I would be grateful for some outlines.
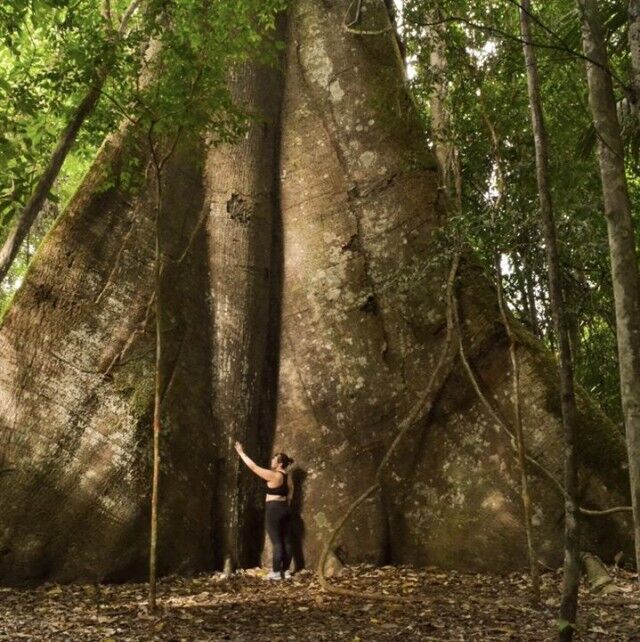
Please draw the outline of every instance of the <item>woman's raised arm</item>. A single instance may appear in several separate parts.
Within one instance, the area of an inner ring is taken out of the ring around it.
[[[272,470],[260,467],[244,452],[242,444],[236,440],[235,445],[235,449],[242,460],[251,471],[266,481],[274,482],[279,480],[278,473]]]

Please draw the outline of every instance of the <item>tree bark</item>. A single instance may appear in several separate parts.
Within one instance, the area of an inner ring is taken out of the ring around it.
[[[451,177],[455,151],[451,138],[451,127],[450,116],[447,106],[448,95],[446,82],[447,72],[446,45],[443,33],[443,23],[441,11],[438,4],[434,4],[433,9],[427,13],[427,21],[431,26],[427,30],[427,35],[431,48],[429,54],[429,68],[433,76],[429,101],[431,131],[434,141],[434,150],[441,176],[441,186],[447,195],[451,196],[452,181]]]
[[[145,180],[150,171],[147,145],[135,128],[125,127],[105,143],[91,171],[35,258],[0,328],[0,425],[3,455],[16,471],[2,481],[3,544],[12,551],[0,561],[1,582],[20,583],[48,577],[60,580],[143,578],[147,573],[151,428],[154,384],[154,213],[152,183]],[[162,220],[163,250],[177,257],[192,240],[192,249],[181,265],[163,273],[163,297],[169,318],[162,368],[166,376],[165,459],[161,472],[163,497],[158,516],[165,526],[158,540],[159,573],[211,566],[212,499],[214,457],[211,452],[210,379],[206,376],[193,378],[193,372],[207,372],[210,364],[206,301],[200,293],[207,289],[203,235],[191,237],[202,208],[202,175],[196,171],[203,153],[190,146],[168,165]],[[122,183],[119,173],[136,165],[142,180],[135,190]]]
[[[596,2],[592,0],[578,0],[581,20],[584,54],[594,63],[587,63],[587,77],[589,88],[589,103],[598,139],[598,158],[603,192],[604,210],[607,226],[615,306],[622,403],[625,423],[634,524],[636,564],[640,569],[640,282],[635,241],[635,232],[625,172],[623,144],[621,138],[611,77],[608,71],[607,52]]]
[[[1,420],[4,453],[18,472],[2,490],[4,538],[13,555],[3,558],[2,580],[23,581],[49,575],[76,577],[97,571],[99,576],[127,567],[139,542],[121,545],[120,539],[138,517],[139,495],[146,495],[136,456],[138,418],[131,413],[126,400],[134,401],[134,391],[120,395],[116,389],[127,381],[112,365],[145,319],[146,302],[152,291],[152,281],[145,285],[152,266],[152,223],[146,215],[148,191],[133,197],[120,185],[119,174],[123,163],[135,158],[144,165],[146,159],[131,128],[126,128],[107,141],[79,191],[32,262],[24,282],[3,321],[1,334],[2,348]],[[142,331],[131,345],[134,351],[147,348]],[[108,488],[111,481],[129,477],[129,484]],[[113,436],[104,429],[110,424],[121,426]],[[80,544],[85,538],[92,541],[93,551]],[[75,560],[68,554],[75,546],[78,552]],[[99,510],[88,510],[94,502]]]
[[[276,189],[282,69],[269,69],[247,62],[233,71],[230,80],[231,91],[235,102],[249,113],[252,119],[243,138],[236,143],[213,146],[208,154],[206,168],[208,217],[207,228],[209,267],[211,276],[212,392],[211,402],[215,421],[219,429],[218,448],[219,473],[218,480],[216,563],[221,566],[228,557],[231,567],[253,565],[260,559],[260,542],[254,535],[262,529],[264,489],[239,461],[233,446],[238,439],[251,451],[267,456],[272,446],[273,427],[263,414],[263,404],[268,403],[263,389],[273,377],[267,364],[268,340],[271,330],[270,300],[277,295],[278,256],[273,250],[273,237],[280,227]]]
[[[326,538],[351,502],[369,489],[380,457],[422,390],[444,336],[444,251],[436,239],[444,221],[436,164],[428,149],[394,60],[392,35],[361,36],[338,29],[349,3],[340,1],[329,7],[307,0],[294,3],[290,23],[282,129],[281,190],[284,242],[283,319],[276,440],[292,451],[306,474],[302,516],[306,525],[305,548],[307,562],[317,562]],[[383,561],[471,568],[521,568],[527,561],[517,466],[505,437],[494,429],[458,365],[446,376],[433,410],[420,419],[402,447],[381,495],[364,500],[335,543],[342,561]],[[481,383],[502,405],[512,389],[508,368],[508,340],[500,322],[495,293],[468,257],[461,267],[460,296],[470,356],[482,373]],[[545,465],[561,478],[562,456],[555,446],[562,435],[556,366],[517,325],[522,384],[529,391],[521,410],[530,452],[543,453]],[[543,480],[532,479],[533,513],[541,559],[552,566],[560,560],[561,532],[549,524],[562,518],[563,506]],[[601,466],[589,439],[577,449],[588,471]],[[602,525],[591,522],[587,539],[600,548],[606,540]],[[590,435],[595,428],[586,402],[581,416]],[[588,490],[595,504],[603,506],[598,482]],[[617,487],[624,493],[624,472],[612,469]],[[363,29],[381,24],[379,16],[368,13]],[[623,458],[623,443],[610,447]],[[629,527],[621,514],[618,533]],[[489,542],[483,533],[497,532]],[[615,504],[626,504],[623,494]],[[616,441],[612,427],[606,432]]]
[[[629,0],[628,11],[629,16],[628,39],[631,61],[632,76],[631,81],[632,94],[631,99],[631,108],[636,118],[640,118],[640,0]]]

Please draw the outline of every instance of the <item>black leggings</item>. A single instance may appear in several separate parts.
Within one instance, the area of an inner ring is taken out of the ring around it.
[[[291,512],[287,501],[279,501],[267,501],[265,512],[266,530],[272,544],[272,553],[273,551],[272,564],[273,572],[280,573],[288,570],[292,557],[292,551],[290,535]]]

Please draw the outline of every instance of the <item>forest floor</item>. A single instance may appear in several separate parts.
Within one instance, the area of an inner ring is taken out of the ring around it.
[[[285,581],[265,582],[259,569],[241,571],[227,580],[220,573],[189,578],[165,577],[158,585],[158,614],[152,617],[146,613],[146,584],[100,585],[44,585],[34,589],[0,589],[0,642],[182,642],[219,641],[258,642],[319,641],[373,642],[514,640],[527,642],[552,640],[560,595],[560,574],[548,572],[542,576],[542,601],[539,607],[531,606],[527,576],[519,574],[500,576],[397,567],[347,566],[331,584],[346,589],[412,597],[413,601],[394,603],[368,599],[354,599],[323,592],[311,571],[304,571]],[[619,591],[608,595],[594,595],[585,587],[581,588],[578,641],[640,641],[640,595],[630,573],[618,570],[614,575]]]

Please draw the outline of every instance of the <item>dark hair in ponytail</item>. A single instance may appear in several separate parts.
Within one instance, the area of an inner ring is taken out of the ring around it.
[[[286,454],[281,452],[275,455],[279,464],[285,469],[289,467],[290,465],[294,463],[294,460],[291,458]]]

